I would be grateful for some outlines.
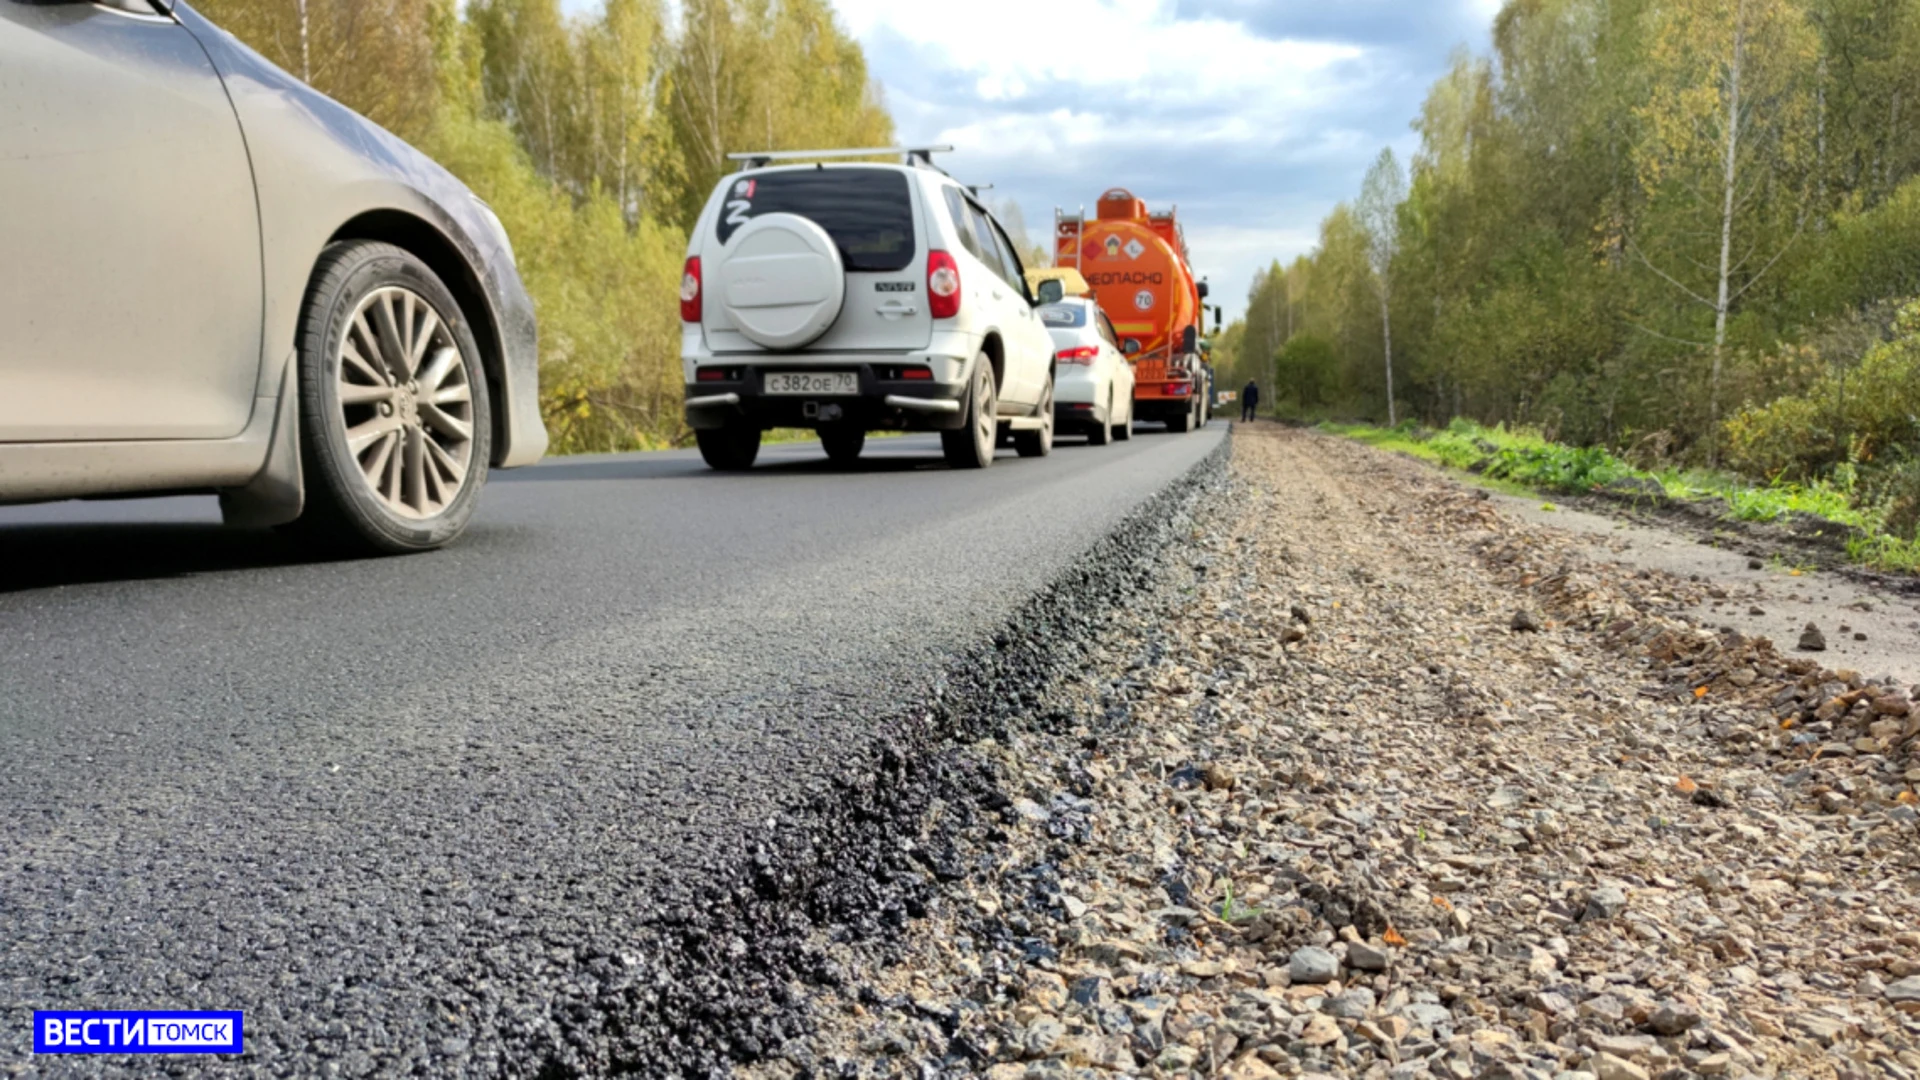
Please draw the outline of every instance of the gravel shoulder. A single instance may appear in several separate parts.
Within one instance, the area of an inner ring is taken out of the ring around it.
[[[1587,537],[1528,521],[1422,466],[1331,437],[1265,426],[1235,432],[1230,478],[1162,552],[1155,590],[1108,614],[1102,632],[1007,722],[953,757],[949,771],[983,781],[933,800],[904,846],[937,843],[947,870],[901,937],[883,946],[828,940],[839,989],[793,988],[811,1005],[814,1031],[745,1076],[1274,1077],[1920,1077],[1920,819],[1912,686],[1831,670],[1761,639],[1686,618],[1727,586],[1705,571],[1675,572],[1595,557]]]
[[[1573,507],[1496,493],[1492,498],[1503,513],[1540,526],[1568,531],[1588,557],[1634,569],[1653,569],[1708,585],[1700,601],[1685,611],[1695,622],[1714,627],[1731,626],[1746,636],[1766,636],[1789,651],[1816,653],[1824,665],[1891,677],[1908,684],[1920,683],[1920,593],[1884,577],[1815,566],[1812,562],[1768,550],[1766,545],[1731,537],[1685,532],[1666,525],[1600,511]],[[1820,631],[1821,650],[1801,650],[1798,645],[1809,623]]]

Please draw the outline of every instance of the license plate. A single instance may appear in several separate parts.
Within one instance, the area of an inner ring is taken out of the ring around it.
[[[859,393],[858,376],[852,372],[768,372],[764,378],[764,393],[771,395],[853,395]]]

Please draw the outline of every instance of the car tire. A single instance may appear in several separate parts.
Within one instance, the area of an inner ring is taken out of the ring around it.
[[[1029,458],[1045,457],[1052,451],[1055,425],[1054,408],[1054,383],[1051,374],[1047,380],[1038,411],[1042,422],[1038,429],[1016,430],[1013,435],[1014,447],[1019,456]]]
[[[847,466],[857,461],[861,455],[867,433],[860,427],[834,425],[818,428],[818,435],[824,451],[834,465]]]
[[[731,422],[719,428],[695,430],[696,441],[703,459],[710,468],[720,471],[745,471],[752,467],[761,445],[762,433],[758,427],[740,422]]]
[[[1093,446],[1105,446],[1111,442],[1113,430],[1111,425],[1114,417],[1111,390],[1105,418],[1097,421],[1089,431],[1087,436],[1089,444]]]
[[[951,468],[988,468],[993,461],[998,441],[999,427],[997,412],[997,384],[989,357],[981,352],[974,361],[974,374],[967,401],[964,427],[941,432],[944,457]]]
[[[1115,425],[1113,429],[1113,435],[1116,441],[1129,441],[1133,435],[1133,407],[1129,400],[1126,417],[1124,421]]]
[[[459,537],[472,517],[491,462],[492,417],[489,388],[480,351],[462,310],[447,288],[422,260],[393,244],[348,240],[324,248],[308,284],[297,340],[300,451],[306,506],[289,531],[332,547],[368,553],[409,553],[437,548]]]

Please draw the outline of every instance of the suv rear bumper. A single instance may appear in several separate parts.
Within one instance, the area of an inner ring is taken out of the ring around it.
[[[818,365],[807,365],[807,370],[856,372],[859,393],[844,395],[770,395],[763,393],[763,372],[795,369],[791,361],[768,367],[747,363],[704,362],[701,371],[722,370],[726,377],[685,384],[687,423],[696,430],[712,429],[743,420],[761,428],[783,427],[816,428],[826,424],[848,423],[869,430],[954,430],[965,426],[965,380],[949,384],[926,379],[899,379],[900,363],[856,363],[823,360]]]

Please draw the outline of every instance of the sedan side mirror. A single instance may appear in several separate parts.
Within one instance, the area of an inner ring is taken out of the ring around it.
[[[1038,304],[1051,304],[1060,302],[1064,296],[1064,285],[1059,279],[1047,279],[1040,282],[1038,286]]]

